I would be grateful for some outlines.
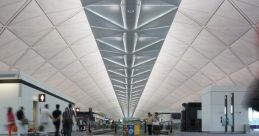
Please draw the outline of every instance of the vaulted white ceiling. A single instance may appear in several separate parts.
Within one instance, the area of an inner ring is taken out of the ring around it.
[[[212,84],[223,85],[235,85],[248,86],[251,81],[254,77],[259,65],[258,57],[258,49],[256,46],[256,37],[258,37],[256,30],[256,25],[259,25],[259,0],[182,0],[180,6],[160,52],[135,111],[134,116],[143,116],[150,111],[176,111],[180,109],[183,102],[201,101],[200,97],[202,89]],[[90,106],[95,110],[104,112],[116,118],[122,117],[123,114],[113,87],[109,77],[83,7],[80,0],[0,0],[0,71],[7,71],[20,70],[45,83],[58,89],[77,100],[77,105],[86,111]]]
[[[94,111],[101,111],[115,118],[123,117],[121,109],[113,89],[97,46],[80,0],[1,0],[0,3],[0,61],[0,71],[13,70],[20,70],[45,83],[58,89],[76,100],[76,105],[83,110],[88,110],[89,107],[92,107]]]
[[[181,111],[181,103],[190,102],[200,102],[202,90],[208,86],[213,85],[235,85],[247,87],[253,79],[259,67],[259,50],[256,46],[256,39],[258,39],[258,32],[256,32],[256,24],[259,28],[259,0],[182,0],[176,16],[161,51],[139,103],[134,116],[145,116],[148,111],[152,112],[159,111]]]

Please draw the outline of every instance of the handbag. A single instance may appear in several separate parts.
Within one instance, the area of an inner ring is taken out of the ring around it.
[[[13,132],[17,132],[17,127],[14,123],[13,125],[12,123],[11,128],[12,126],[11,131]]]
[[[23,118],[21,121],[23,125],[25,125],[29,124],[29,123],[27,118]]]

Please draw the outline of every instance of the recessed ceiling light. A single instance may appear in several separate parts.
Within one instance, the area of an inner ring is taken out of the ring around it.
[[[128,9],[128,13],[134,13],[136,11],[134,9],[130,9],[129,11]]]

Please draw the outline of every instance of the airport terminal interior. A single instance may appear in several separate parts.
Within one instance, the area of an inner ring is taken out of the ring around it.
[[[130,136],[165,135],[178,136],[259,136],[259,0],[0,0],[0,136],[76,136],[99,135]]]

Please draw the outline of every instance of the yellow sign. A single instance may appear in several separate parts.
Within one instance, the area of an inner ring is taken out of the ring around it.
[[[134,136],[140,136],[140,132],[141,128],[140,124],[136,124],[135,126],[134,124]]]

